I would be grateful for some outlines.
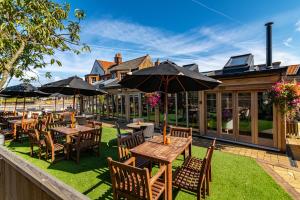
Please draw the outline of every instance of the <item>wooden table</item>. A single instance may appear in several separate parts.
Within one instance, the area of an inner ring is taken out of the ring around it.
[[[133,154],[131,155],[136,157],[139,156],[149,159],[149,160],[161,163],[167,165],[167,199],[172,200],[172,163],[177,157],[183,153],[186,148],[191,147],[192,142],[192,138],[185,138],[168,136],[171,140],[171,144],[165,145],[163,143],[163,136],[157,136],[152,139],[147,141],[129,151]],[[188,152],[191,154],[191,151]]]
[[[137,130],[142,128],[143,127],[154,125],[154,123],[146,122],[138,122],[140,123],[135,122],[134,123],[130,123],[126,125],[127,127],[133,129]]]
[[[8,120],[8,123],[11,124],[13,131],[13,137],[16,138],[17,128],[17,127],[22,125],[22,123],[33,123],[37,120],[35,119],[31,119],[32,118],[28,119],[22,119]]]
[[[69,143],[71,142],[71,138],[70,136],[76,135],[80,132],[85,131],[89,131],[94,130],[94,128],[86,126],[77,125],[76,128],[64,127],[57,127],[49,129],[51,130],[51,131],[60,133],[65,135],[66,137],[66,142]]]

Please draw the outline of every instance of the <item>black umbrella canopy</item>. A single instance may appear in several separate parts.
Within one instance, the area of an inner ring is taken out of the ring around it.
[[[170,61],[165,61],[158,66],[144,69],[134,72],[130,75],[125,76],[125,78],[118,83],[125,87],[133,89],[138,89],[144,92],[154,92],[159,91],[164,92],[165,96],[164,101],[164,119],[163,136],[163,140],[164,144],[168,144],[166,136],[167,123],[168,103],[167,93],[174,93],[186,91],[195,91],[211,89],[219,85],[220,81],[210,78],[200,73],[195,72],[178,66],[174,63]]]
[[[208,77],[200,73],[195,72],[185,68],[181,67],[170,61],[163,61],[159,66],[142,69],[138,71],[134,72],[130,75],[126,75],[119,83],[124,87],[134,89],[138,89],[144,92],[153,92],[160,91],[168,93],[175,93],[185,91],[197,91],[211,89],[219,85],[221,82],[217,80]]]
[[[91,96],[103,94],[106,94],[106,92],[102,90],[98,89],[91,85],[86,82],[80,78],[76,76],[75,76],[65,79],[49,83],[42,86],[40,88],[41,91],[49,93],[58,93],[66,95],[76,95],[78,94],[87,96]]]
[[[21,98],[28,97],[48,97],[50,94],[43,92],[39,90],[35,87],[32,85],[28,83],[24,83],[17,85],[8,87],[3,90],[0,94],[3,95],[5,95],[11,97],[23,97]]]

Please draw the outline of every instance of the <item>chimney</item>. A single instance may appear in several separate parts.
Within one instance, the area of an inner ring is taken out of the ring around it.
[[[160,62],[158,58],[155,62],[155,66],[157,66],[161,63]]]
[[[118,65],[122,63],[122,57],[121,53],[116,53],[118,54],[115,54],[114,60],[117,65]]]
[[[273,22],[269,22],[265,24],[266,28],[266,66],[272,68],[272,28]]]

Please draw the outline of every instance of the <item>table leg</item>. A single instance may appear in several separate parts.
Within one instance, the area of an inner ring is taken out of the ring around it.
[[[15,124],[13,124],[13,137],[15,141],[17,138],[17,125]]]
[[[167,193],[167,198],[168,200],[172,200],[172,163],[169,163],[167,166],[167,189],[166,187]]]

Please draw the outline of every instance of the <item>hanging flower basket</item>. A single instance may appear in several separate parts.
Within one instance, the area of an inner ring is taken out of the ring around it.
[[[271,90],[269,93],[270,98],[274,104],[278,105],[280,109],[281,114],[288,114],[286,115],[291,116],[293,115],[300,104],[300,86],[298,82],[297,84],[297,81],[288,82],[280,81],[273,85]]]
[[[145,94],[147,104],[149,104],[151,108],[153,108],[157,106],[159,104],[160,100],[160,94],[155,92],[156,93],[149,93]]]

